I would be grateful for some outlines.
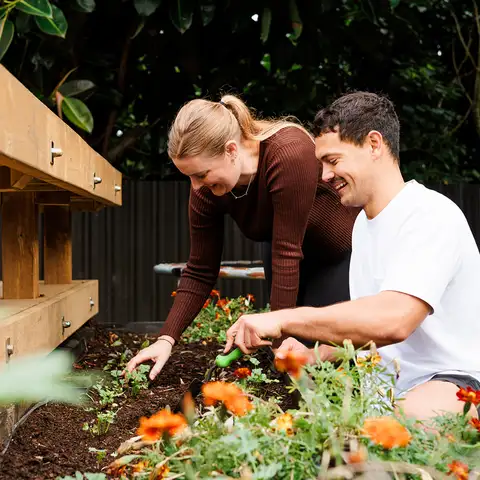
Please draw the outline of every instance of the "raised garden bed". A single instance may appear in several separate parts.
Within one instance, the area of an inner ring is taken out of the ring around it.
[[[106,433],[96,433],[94,428],[96,424],[98,411],[86,411],[85,407],[54,404],[48,404],[37,409],[17,428],[0,465],[0,479],[27,479],[31,480],[50,479],[60,476],[74,475],[76,471],[99,472],[115,459],[110,455],[126,440],[136,435],[140,417],[149,416],[168,406],[175,408],[194,379],[202,380],[213,359],[221,350],[221,346],[214,342],[196,342],[191,344],[180,344],[174,348],[172,356],[160,375],[135,397],[128,391],[114,401],[119,405],[111,409],[117,412]],[[131,352],[135,353],[145,341],[155,341],[153,336],[119,333],[95,328],[86,348],[86,352],[78,360],[76,367],[88,370],[101,370],[112,360],[117,364],[122,354],[131,357]],[[289,398],[282,383],[262,384],[262,395],[266,397],[274,395],[285,397],[284,406],[288,407]],[[270,378],[281,376],[271,369],[271,362],[266,354],[259,354],[260,367],[267,371]],[[235,368],[246,364],[245,360],[236,363],[223,372],[227,379]],[[97,404],[99,391],[91,394]],[[108,415],[109,408],[104,408],[104,412]]]

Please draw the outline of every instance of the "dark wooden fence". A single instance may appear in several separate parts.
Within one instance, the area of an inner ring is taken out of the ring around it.
[[[97,318],[100,323],[120,325],[148,322],[160,322],[165,319],[172,303],[171,292],[176,288],[177,278],[153,274],[154,265],[165,262],[180,262],[188,260],[189,239],[187,210],[189,185],[185,182],[125,182],[123,194],[124,204],[119,208],[107,208],[97,213],[75,213],[73,221],[73,272],[76,279],[98,278],[100,285],[100,313]],[[464,211],[479,245],[480,242],[480,185],[432,185],[431,187],[451,198]],[[233,222],[228,218],[225,229],[225,245],[223,255],[224,260],[259,260],[261,256],[261,246],[245,239]],[[231,296],[253,292],[259,305],[264,305],[266,299],[264,282],[257,280],[239,280],[221,279],[217,285],[224,295]]]

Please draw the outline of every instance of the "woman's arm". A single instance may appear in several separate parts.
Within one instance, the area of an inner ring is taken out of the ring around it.
[[[190,253],[188,262],[182,275],[174,302],[164,325],[160,331],[160,335],[167,335],[178,341],[182,333],[192,322],[198,314],[204,304],[217,280],[220,267],[223,246],[224,224],[224,216],[213,199],[209,197],[208,193],[204,190],[195,190],[191,188],[189,206],[190,240]]]

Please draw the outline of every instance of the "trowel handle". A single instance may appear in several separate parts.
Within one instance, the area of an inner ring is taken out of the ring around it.
[[[223,368],[228,367],[233,361],[237,360],[243,356],[243,352],[238,348],[237,348],[225,355],[218,355],[215,360],[216,365]]]

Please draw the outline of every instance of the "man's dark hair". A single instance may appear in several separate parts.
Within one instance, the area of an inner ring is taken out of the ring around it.
[[[399,150],[400,124],[392,102],[386,97],[373,93],[360,91],[343,95],[326,108],[320,110],[315,117],[312,130],[315,137],[319,136],[324,133],[338,131],[341,140],[353,143],[358,146],[363,145],[366,137],[371,130],[375,130],[382,134],[383,138],[395,160],[399,163]]]

